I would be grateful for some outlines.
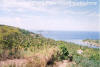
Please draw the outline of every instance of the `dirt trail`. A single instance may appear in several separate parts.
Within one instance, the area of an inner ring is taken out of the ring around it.
[[[16,66],[17,67],[25,67],[24,64],[25,66],[27,62],[28,64],[28,60],[24,59],[16,59],[12,60],[0,61],[0,67],[2,67],[15,64]],[[68,60],[65,60],[56,62],[55,63],[53,66],[48,66],[51,67],[72,67],[72,64],[75,64],[75,62],[69,62]]]
[[[71,67],[73,63],[74,64],[76,63],[72,62],[67,61],[69,60],[64,60],[62,61],[54,63],[56,64],[52,67]]]
[[[16,67],[21,67],[25,65],[28,61],[25,59],[14,59],[12,60],[0,61],[0,67],[5,67],[9,65],[14,66],[12,65],[16,65]]]

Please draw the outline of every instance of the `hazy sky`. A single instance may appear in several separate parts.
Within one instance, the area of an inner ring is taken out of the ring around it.
[[[4,24],[18,27],[31,30],[58,30],[75,31],[99,31],[99,24],[100,26],[99,19],[100,14],[99,7],[100,9],[99,5],[99,2],[100,0],[0,0],[0,24]]]

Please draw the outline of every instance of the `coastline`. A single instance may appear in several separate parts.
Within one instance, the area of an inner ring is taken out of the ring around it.
[[[37,33],[41,34],[45,37],[51,39],[53,39],[57,41],[62,41],[74,43],[82,46],[86,46],[90,48],[100,48],[100,46],[97,45],[93,43],[84,42],[84,40],[88,39],[95,40],[100,40],[100,38],[98,37],[100,33],[100,32],[96,32],[84,31],[44,31],[40,32],[38,31],[36,32],[35,30],[35,33]]]
[[[86,39],[88,40],[83,40],[83,42],[88,44],[92,46],[100,47],[100,40],[92,40]]]
[[[85,42],[82,40],[66,40],[66,42],[74,43],[81,46],[86,46],[90,48],[100,48],[100,46],[95,45]]]

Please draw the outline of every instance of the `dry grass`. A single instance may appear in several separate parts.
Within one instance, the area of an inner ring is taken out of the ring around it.
[[[52,60],[52,59],[54,55],[58,50],[58,48],[54,46],[50,47],[52,46],[44,46],[40,49],[38,49],[32,52],[29,50],[27,52],[21,51],[23,55],[24,53],[24,59],[17,59],[2,61],[0,61],[0,67],[46,67],[47,63]],[[36,49],[36,48],[35,47],[35,49]],[[33,48],[33,50],[34,50],[34,49]],[[26,53],[26,54],[25,55],[25,53]],[[8,63],[10,64],[7,64]]]
[[[29,61],[27,65],[29,66],[27,67],[46,67],[47,63],[52,60],[52,59],[54,55],[58,50],[58,48],[56,47],[47,47],[49,48],[45,48],[41,51],[37,53],[33,56],[29,58],[28,57],[28,61]]]

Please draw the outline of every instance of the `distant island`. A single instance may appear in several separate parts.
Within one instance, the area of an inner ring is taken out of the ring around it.
[[[95,40],[87,39],[82,41],[93,46],[95,46],[100,47],[100,40]]]
[[[99,67],[100,65],[100,49],[94,48],[90,48],[85,46],[81,46],[73,43],[62,41],[57,41],[52,39],[46,38],[43,36],[39,34],[22,29],[10,26],[4,25],[0,25],[0,67],[57,67],[61,66],[66,67]],[[92,40],[94,41],[93,42],[98,44],[100,42]],[[87,39],[86,41],[88,41]],[[91,39],[90,41],[92,41]]]

